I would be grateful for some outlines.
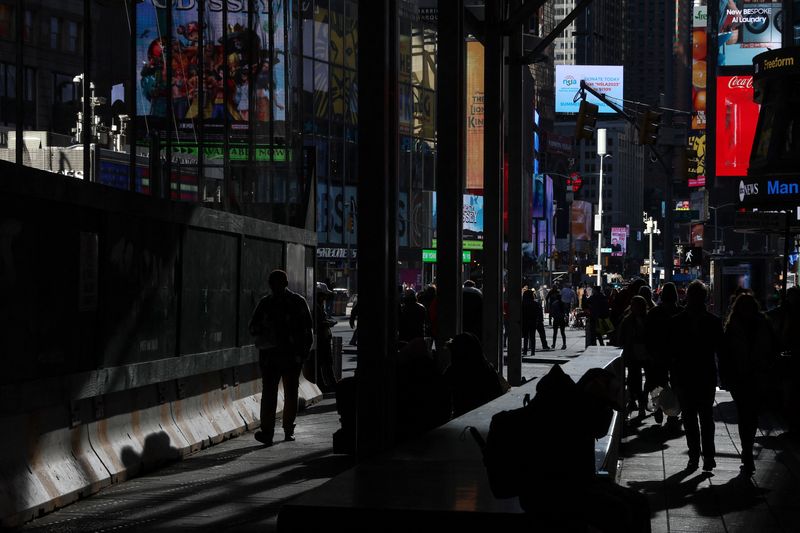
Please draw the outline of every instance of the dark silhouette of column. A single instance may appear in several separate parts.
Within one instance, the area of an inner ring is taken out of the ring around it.
[[[484,227],[483,294],[483,346],[488,359],[499,369],[503,367],[502,320],[503,224],[503,47],[503,36],[500,30],[504,2],[500,0],[487,0],[486,5],[484,87]]]
[[[359,225],[358,238],[359,331],[357,379],[357,455],[360,461],[388,448],[393,444],[395,428],[395,372],[398,294],[396,289],[398,165],[398,100],[397,96],[398,54],[397,0],[372,0],[360,3],[358,23],[359,37],[358,64],[359,102],[359,165],[362,175],[358,185]]]
[[[436,278],[438,303],[437,313],[439,336],[436,346],[441,346],[440,341],[452,337],[461,331],[462,301],[462,217],[464,182],[465,151],[465,60],[463,22],[464,0],[454,0],[440,3],[438,19],[437,128],[438,135],[437,144],[437,274]],[[439,364],[448,363],[440,359]]]
[[[528,67],[520,62],[523,55],[522,24],[512,27],[509,35],[508,74],[508,100],[507,105],[508,135],[507,139],[509,168],[508,191],[508,218],[509,222],[507,255],[506,259],[508,278],[506,283],[509,314],[508,323],[509,332],[508,339],[508,361],[507,380],[513,385],[519,385],[521,381],[521,284],[522,262],[521,258],[522,242],[522,218],[523,132],[524,122],[522,101],[524,68]],[[512,12],[521,6],[520,0],[513,0]]]

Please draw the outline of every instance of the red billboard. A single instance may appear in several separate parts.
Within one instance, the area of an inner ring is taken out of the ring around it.
[[[746,176],[753,140],[758,118],[759,106],[753,102],[753,76],[719,76],[717,80],[716,119],[716,176]]]

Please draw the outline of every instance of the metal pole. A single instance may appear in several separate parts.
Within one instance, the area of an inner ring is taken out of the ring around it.
[[[599,192],[598,207],[598,215],[597,260],[597,285],[602,286],[601,278],[602,262],[602,213],[603,191],[603,160],[604,158],[601,154],[600,159]]]
[[[653,236],[654,230],[652,217],[648,221],[649,243],[649,266],[648,271],[649,275],[648,280],[649,285],[652,289],[653,285]]]
[[[786,216],[784,238],[784,257],[782,283],[782,293],[781,300],[782,306],[786,301],[786,296],[788,276],[788,269],[790,248],[791,230],[791,222],[792,210],[787,209],[785,212]]]
[[[598,220],[597,267],[597,286],[602,287],[602,246],[603,226],[602,222],[603,206],[603,161],[606,156],[606,128],[601,128],[597,130],[597,152],[600,158],[599,188],[598,189]]]

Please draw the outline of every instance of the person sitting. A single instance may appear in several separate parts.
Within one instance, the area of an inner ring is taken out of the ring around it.
[[[612,481],[597,475],[595,463],[595,441],[608,433],[614,410],[621,411],[621,380],[607,369],[591,368],[576,383],[555,364],[550,372],[540,379],[531,406],[534,410],[533,425],[552,437],[533,439],[531,453],[523,459],[521,467],[531,472],[530,482],[520,495],[520,505],[524,511],[534,517],[538,526],[547,531],[587,531],[587,524],[600,531],[611,533],[646,533],[650,531],[650,512],[647,497],[630,488],[620,486]]]
[[[509,390],[508,385],[492,364],[485,358],[481,344],[475,335],[470,333],[462,333],[455,336],[448,344],[451,355],[451,363],[446,369],[444,373],[452,399],[452,416],[457,417],[478,407],[500,396]]]

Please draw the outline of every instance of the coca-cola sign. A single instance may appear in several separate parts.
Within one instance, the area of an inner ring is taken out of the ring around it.
[[[728,80],[728,89],[753,89],[753,76],[731,76]]]
[[[753,88],[751,76],[719,76],[717,80],[716,119],[716,176],[746,176],[749,164],[750,154],[759,114],[759,106],[753,102]]]

